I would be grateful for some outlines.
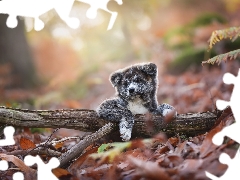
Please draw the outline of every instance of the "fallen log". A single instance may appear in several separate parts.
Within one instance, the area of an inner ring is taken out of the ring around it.
[[[36,110],[16,109],[5,107],[0,107],[0,124],[10,125],[15,126],[21,127],[38,128],[62,128],[75,129],[88,132],[95,132],[108,123],[110,122],[100,118],[94,110],[80,109],[69,109],[47,110]],[[184,134],[188,136],[193,136],[207,132],[213,127],[214,127],[217,121],[217,117],[216,113],[212,112],[203,112],[199,113],[178,114],[174,120],[168,123],[164,119],[161,115],[152,115],[150,118],[145,115],[135,115],[135,124],[133,130],[132,137],[147,137],[151,136],[160,132],[164,132],[169,135],[176,134]],[[118,130],[118,123],[112,121],[113,126],[113,130]]]

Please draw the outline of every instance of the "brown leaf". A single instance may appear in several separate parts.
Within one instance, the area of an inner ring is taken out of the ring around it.
[[[71,176],[71,173],[64,169],[60,168],[54,168],[56,169],[52,169],[53,174],[58,178],[61,178],[63,176]]]
[[[224,110],[217,121],[220,121],[220,123],[213,129],[207,134],[201,146],[200,151],[200,158],[204,158],[205,157],[214,151],[218,146],[214,144],[213,144],[212,140],[213,136],[219,132],[227,125],[232,122],[231,118],[228,118],[232,116],[232,114],[231,110],[229,107]]]
[[[182,163],[184,159],[181,157],[180,156],[180,155],[173,154],[169,154],[165,156],[164,159],[160,162],[159,163],[160,166],[168,168],[172,168],[177,166],[181,164]]]
[[[37,178],[37,174],[36,170],[32,169],[24,164],[24,162],[17,157],[13,155],[0,154],[0,158],[3,160],[5,160],[9,162],[11,162],[17,166],[21,171],[25,172],[25,179],[28,180],[36,179]]]
[[[226,122],[228,119],[229,116],[230,118],[233,114],[230,106],[227,107],[223,110],[218,112],[218,119],[217,119],[214,127],[213,128],[217,126],[219,123],[223,121],[224,122]]]
[[[24,132],[28,134],[31,134],[31,132],[30,128],[26,127],[24,127]]]
[[[36,145],[30,140],[23,137],[20,139],[20,145],[21,149],[26,150],[31,149],[36,147]]]
[[[172,137],[168,139],[168,141],[171,145],[176,146],[177,146],[179,142],[179,138],[175,137]]]
[[[167,135],[165,133],[161,132],[157,134],[153,137],[153,138],[159,141],[159,142],[166,143],[167,141]]]
[[[204,161],[201,159],[187,159],[182,163],[183,164],[179,166],[180,170],[179,171],[180,174],[178,175],[185,177],[185,179],[194,179],[194,175],[195,177],[197,173],[195,172],[199,172],[199,171],[202,167]]]
[[[137,139],[132,141],[131,140],[131,144],[129,148],[130,149],[143,148],[147,145],[146,144],[145,145],[142,139]]]
[[[34,134],[34,143],[36,144],[40,144],[41,142],[41,136],[38,134]]]
[[[174,153],[179,155],[182,154],[183,149],[184,150],[187,143],[187,141],[185,141],[183,142],[179,144],[177,144],[179,145],[175,148]]]
[[[218,126],[211,130],[206,136],[201,146],[200,151],[200,158],[204,158],[205,157],[214,151],[218,146],[214,144],[213,145],[212,139],[215,134],[219,132],[223,129],[222,122],[218,125]]]
[[[95,164],[95,160],[91,159],[93,158],[88,158],[88,154],[89,155],[93,153],[96,153],[98,149],[98,147],[94,147],[96,148],[93,148],[87,151],[82,155],[73,163],[72,162],[71,166],[67,169],[73,174],[77,173],[74,171],[79,171],[77,170],[81,169],[82,166],[85,165],[85,167],[88,166],[93,166]]]
[[[145,161],[135,158],[131,156],[128,156],[128,160],[131,161],[129,162],[138,168],[136,169],[138,174],[144,177],[155,180],[170,180],[169,174],[168,174],[164,168],[159,167],[158,163],[155,162]]]
[[[167,123],[169,123],[175,120],[176,112],[177,114],[176,110],[172,110],[172,111],[166,114],[166,116],[164,116],[164,121]]]
[[[64,142],[60,142],[58,143],[57,143],[53,146],[57,149],[61,148],[64,144]]]

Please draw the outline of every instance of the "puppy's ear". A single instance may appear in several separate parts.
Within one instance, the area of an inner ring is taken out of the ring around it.
[[[115,72],[111,74],[110,77],[110,81],[114,87],[118,85],[120,82],[122,78],[122,73],[119,72]]]
[[[139,70],[143,71],[144,72],[149,75],[156,76],[157,74],[157,66],[153,63],[146,63],[148,64],[144,64],[139,66]]]

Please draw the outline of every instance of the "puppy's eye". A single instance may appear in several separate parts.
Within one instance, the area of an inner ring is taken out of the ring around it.
[[[129,91],[129,93],[132,93],[136,90],[134,88],[130,88]]]

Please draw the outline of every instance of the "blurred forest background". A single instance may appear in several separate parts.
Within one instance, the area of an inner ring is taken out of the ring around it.
[[[0,105],[32,109],[48,109],[73,108],[94,109],[105,99],[114,96],[115,92],[108,79],[111,72],[129,65],[142,62],[153,62],[158,65],[159,73],[159,83],[158,98],[159,102],[166,102],[176,107],[179,113],[198,112],[215,109],[214,105],[215,99],[230,99],[232,87],[222,84],[222,77],[225,72],[237,73],[239,66],[239,60],[218,66],[206,65],[202,66],[201,62],[215,55],[239,48],[240,40],[236,40],[233,44],[230,40],[221,41],[208,53],[208,41],[213,31],[239,25],[240,11],[240,2],[236,0],[144,0],[124,0],[123,5],[109,7],[118,12],[118,17],[112,29],[107,31],[110,15],[109,13],[99,10],[96,19],[88,19],[85,14],[90,5],[75,1],[70,16],[80,18],[80,28],[72,29],[65,24],[53,9],[40,17],[45,23],[44,29],[40,31],[33,30],[33,19],[20,17],[17,28],[11,29],[6,26],[7,15],[0,14]]]

